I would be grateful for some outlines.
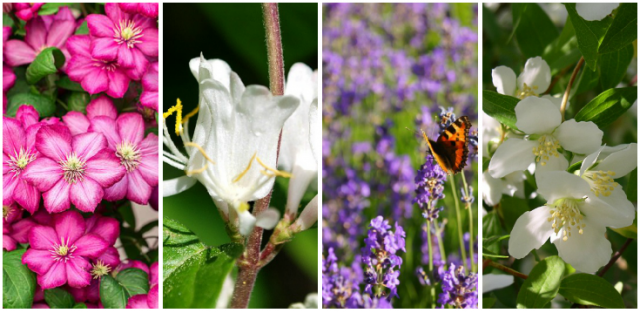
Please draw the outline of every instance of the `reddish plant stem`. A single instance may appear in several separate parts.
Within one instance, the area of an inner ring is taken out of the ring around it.
[[[617,261],[633,240],[632,238],[628,238],[627,240],[622,246],[612,257],[605,267],[598,274],[598,276],[602,277],[613,265]]]
[[[515,270],[500,264],[490,260],[485,260],[484,265],[485,266],[490,266],[513,276],[518,277],[523,279],[527,279],[528,277],[527,275],[519,272]]]
[[[270,89],[275,96],[284,95],[284,90],[285,79],[284,72],[284,63],[279,18],[278,3],[262,3],[263,16],[265,27],[267,44],[270,82]]]
[[[565,116],[566,105],[567,105],[571,89],[574,82],[580,69],[584,63],[585,62],[584,57],[581,57],[581,58],[577,64],[573,72],[563,97],[560,110],[561,112],[562,121],[566,120],[565,119],[564,114]]]

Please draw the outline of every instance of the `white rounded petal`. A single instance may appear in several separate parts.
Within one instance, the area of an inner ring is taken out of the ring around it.
[[[540,94],[544,93],[548,88],[550,84],[551,80],[551,71],[549,66],[545,60],[538,56],[539,57],[530,58],[526,61],[525,66],[523,72],[519,75],[518,80],[518,86],[521,91],[526,83],[529,88],[532,88],[535,93]]]
[[[545,164],[546,165],[542,165],[541,162],[536,163],[536,173],[539,173],[551,171],[563,171],[567,169],[569,165],[569,163],[566,159],[562,154],[558,154],[558,157],[550,156],[548,160],[544,160]]]
[[[554,241],[558,251],[558,255],[567,263],[571,264],[576,270],[587,273],[595,273],[601,267],[607,264],[611,256],[612,252],[611,244],[605,237],[606,228],[595,224],[587,224],[582,235],[576,233],[569,237],[567,241],[560,239]]]
[[[495,178],[499,178],[516,171],[522,171],[528,168],[530,164],[534,162],[535,158],[532,151],[537,145],[537,141],[532,141],[516,138],[509,138],[500,145],[491,159],[488,170],[491,175]]]
[[[498,274],[486,274],[482,276],[482,292],[485,293],[512,285],[514,282],[514,278],[512,275]]]
[[[494,206],[499,203],[502,197],[504,186],[502,179],[492,177],[487,170],[482,176],[483,196],[484,201],[490,206]]]
[[[595,152],[589,155],[582,160],[582,163],[580,169],[580,176],[582,177],[585,171],[586,171],[593,166],[598,159],[599,156],[605,146],[602,146]]]
[[[564,122],[557,128],[553,135],[557,138],[560,144],[564,149],[581,154],[589,154],[598,150],[602,143],[603,133],[594,122],[577,122],[572,119]]]
[[[529,254],[530,251],[534,249],[539,249],[547,240],[553,232],[551,225],[547,220],[550,216],[550,208],[546,206],[542,206],[531,211],[526,212],[519,217],[514,226],[510,236],[508,250],[510,255],[516,258],[522,258]]]
[[[254,227],[256,223],[256,217],[254,217],[248,210],[238,214],[239,224],[239,230],[240,234],[246,237],[250,234]]]
[[[287,95],[292,95],[300,97],[302,101],[308,102],[308,103],[312,101],[316,93],[317,85],[314,81],[314,73],[310,67],[302,63],[295,63],[289,71],[286,82],[285,93]]]
[[[625,176],[637,167],[637,143],[631,143],[625,148],[619,151],[612,153],[602,160],[593,170],[596,171],[601,170],[606,171],[610,171],[614,172],[613,178],[619,178]]]
[[[616,186],[609,196],[597,196],[593,195],[588,198],[585,202],[581,204],[580,209],[588,219],[599,225],[614,228],[619,228],[626,227],[632,224],[635,217],[635,207],[628,199],[625,193],[620,186]]]
[[[515,94],[516,84],[516,75],[514,71],[510,68],[505,66],[498,66],[492,70],[492,77],[493,85],[497,88],[497,92],[501,94],[513,96]]]
[[[537,191],[548,203],[552,203],[558,199],[565,198],[581,199],[591,193],[589,184],[583,179],[576,175],[571,174],[565,171],[551,171],[549,172],[537,172],[536,175]]]
[[[619,6],[619,3],[576,3],[576,9],[577,13],[584,19],[588,21],[600,20],[604,19],[607,15],[611,14],[612,11]]]
[[[532,96],[522,99],[516,106],[515,109],[516,119],[517,117],[516,127],[527,134],[549,134],[553,132],[553,130],[561,124],[561,116],[559,108],[549,100]]]
[[[546,99],[550,101],[555,104],[558,108],[560,108],[562,103],[562,95],[561,95],[558,97],[553,96],[549,95],[544,95],[540,97]],[[568,100],[567,105],[568,108],[570,106],[570,102]]]
[[[256,217],[256,223],[255,225],[264,229],[273,229],[280,219],[280,213],[277,209],[271,208],[270,208],[265,211],[259,213]]]
[[[180,193],[192,187],[197,181],[197,179],[191,177],[185,176],[176,178],[163,181],[163,197],[167,197],[175,195]]]

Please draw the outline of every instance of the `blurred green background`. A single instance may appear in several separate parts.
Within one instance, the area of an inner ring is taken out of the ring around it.
[[[165,111],[176,103],[176,99],[180,98],[185,108],[185,114],[196,107],[198,99],[198,86],[189,69],[188,62],[202,53],[206,59],[218,58],[226,61],[241,78],[245,85],[259,84],[269,86],[264,30],[260,4],[163,4],[163,72],[163,103]],[[286,307],[295,302],[302,302],[308,293],[318,292],[318,228],[313,228],[296,236],[292,242],[286,244],[282,252],[259,273],[250,304],[252,308]],[[214,204],[201,183],[176,196],[163,199],[164,215],[180,222],[193,231],[208,245],[218,245],[230,242]],[[317,4],[279,4],[282,38],[286,71],[296,62],[303,62],[313,69],[318,67]],[[271,204],[282,212],[285,206],[288,180],[279,178],[276,182]],[[163,165],[165,180],[185,174],[171,166]],[[305,206],[317,192],[317,188],[309,188],[300,206]],[[167,126],[175,123],[174,116],[167,119]],[[268,230],[264,235],[263,243],[267,242],[270,235]],[[190,133],[194,129],[195,123],[190,124]]]

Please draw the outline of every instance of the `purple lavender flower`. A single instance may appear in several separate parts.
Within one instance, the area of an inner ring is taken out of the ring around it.
[[[447,270],[442,275],[442,288],[443,292],[439,295],[438,303],[444,308],[445,305],[450,305],[456,308],[477,308],[478,301],[477,298],[477,273],[470,273],[468,276],[464,274],[464,267],[451,264]]]
[[[416,195],[413,202],[418,203],[423,211],[423,216],[430,222],[438,218],[438,212],[442,210],[442,208],[437,208],[436,205],[437,201],[444,198],[444,183],[446,180],[446,173],[434,161],[434,157],[428,154],[425,158],[425,162],[418,171],[415,177],[416,190],[415,188]]]
[[[330,247],[326,258],[323,258],[323,270],[322,277],[323,285],[322,287],[323,307],[328,308],[355,308],[359,307],[362,299],[359,286],[362,282],[362,274],[360,258],[355,259],[351,268],[338,266],[338,259],[334,253],[334,249]]]

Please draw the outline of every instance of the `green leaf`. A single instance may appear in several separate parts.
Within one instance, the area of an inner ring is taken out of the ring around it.
[[[43,49],[28,67],[26,73],[26,79],[28,83],[33,85],[46,76],[56,73],[65,63],[65,56],[57,47],[50,47]]]
[[[512,3],[513,16],[519,15],[519,20],[514,30],[518,45],[524,56],[528,58],[534,57],[542,55],[546,47],[558,37],[558,30],[545,12],[538,4],[532,3]]]
[[[55,111],[55,105],[52,100],[44,96],[28,93],[21,93],[13,96],[9,100],[7,111],[7,116],[15,117],[16,112],[21,105],[30,105],[35,108],[38,112],[41,118],[45,117],[49,117],[53,115]]]
[[[483,309],[490,308],[491,308],[495,305],[496,301],[496,299],[494,298],[483,298]]]
[[[27,250],[23,248],[8,252],[3,250],[3,309],[14,308],[31,308],[33,303],[33,299],[36,287],[36,275],[28,269],[26,265],[22,264],[22,256]]]
[[[56,85],[60,88],[73,91],[84,92],[84,90],[80,84],[76,82],[71,81],[68,76],[63,76],[62,78],[56,81]]]
[[[137,268],[127,268],[117,274],[115,278],[107,275],[101,278],[100,291],[100,298],[105,308],[125,308],[129,298],[135,295],[148,293],[149,289],[148,276],[145,272]]]
[[[626,227],[614,229],[612,228],[611,230],[627,238],[637,239],[637,211],[635,214],[636,216],[632,224]]]
[[[233,267],[237,258],[243,252],[243,246],[238,244],[226,244],[219,247],[213,247],[209,248],[202,244],[196,235],[177,222],[165,217],[163,221],[163,236],[164,240],[163,249],[163,302],[165,308],[213,308],[221,290],[225,279]]]
[[[510,233],[518,218],[523,214],[528,211],[530,207],[526,199],[522,199],[517,197],[512,197],[507,195],[503,195],[501,203],[502,207],[502,211],[504,220],[504,225],[508,233]]]
[[[61,288],[55,288],[51,289],[44,290],[44,297],[46,302],[50,308],[73,308],[75,304],[75,300],[71,294],[65,290]]]
[[[605,308],[624,308],[624,302],[621,296],[609,282],[602,278],[591,274],[581,273],[577,273],[564,278],[561,282],[559,293],[570,301],[584,305],[593,305]]]
[[[601,55],[600,59],[601,77],[602,90],[605,90],[616,87],[624,77],[631,62],[634,56],[634,49],[633,44],[628,44],[628,45],[619,50],[609,53]]]
[[[483,236],[488,237],[488,239],[483,239],[483,254],[485,250],[486,252],[494,254],[498,254],[500,251],[500,247],[499,240],[493,241],[488,240],[492,238],[500,238],[501,232],[500,220],[497,212],[494,210],[485,215],[482,219],[483,226]]]
[[[85,92],[72,92],[68,99],[67,104],[69,111],[77,111],[86,114],[86,108],[91,100],[91,98],[89,94]]]
[[[565,269],[565,265],[561,258],[557,256],[552,256],[542,260],[536,264],[527,278],[521,287],[517,297],[517,308],[544,308],[556,295],[559,289],[562,276]]]
[[[637,3],[622,3],[618,8],[614,20],[605,35],[599,48],[599,53],[604,54],[616,51],[622,49],[637,39]]]
[[[625,192],[629,201],[633,202],[637,202],[637,168],[636,168],[629,174],[629,178],[628,183],[626,187]]]
[[[45,15],[50,15],[55,14],[58,12],[59,8],[63,6],[68,6],[72,4],[70,3],[45,3],[38,11],[38,15],[44,16]]]
[[[564,3],[575,30],[579,48],[583,56],[588,67],[593,71],[596,69],[598,54],[598,48],[611,23],[611,17],[607,17],[601,21],[586,21],[576,12],[576,3]]]
[[[601,128],[608,125],[613,122],[627,111],[631,106],[637,97],[637,87],[628,87],[626,88],[620,88],[610,89],[603,92],[591,101],[576,114],[575,119],[577,121],[592,121]]]
[[[78,35],[84,35],[89,34],[89,31],[86,19],[77,29],[75,33],[73,34]]]
[[[518,129],[515,125],[516,121],[515,111],[515,107],[520,100],[514,97],[500,94],[496,92],[488,90],[483,90],[483,109],[485,113],[494,118],[503,124],[514,129]]]
[[[86,304],[84,303],[76,303],[73,307],[73,309],[86,309],[88,308]]]

